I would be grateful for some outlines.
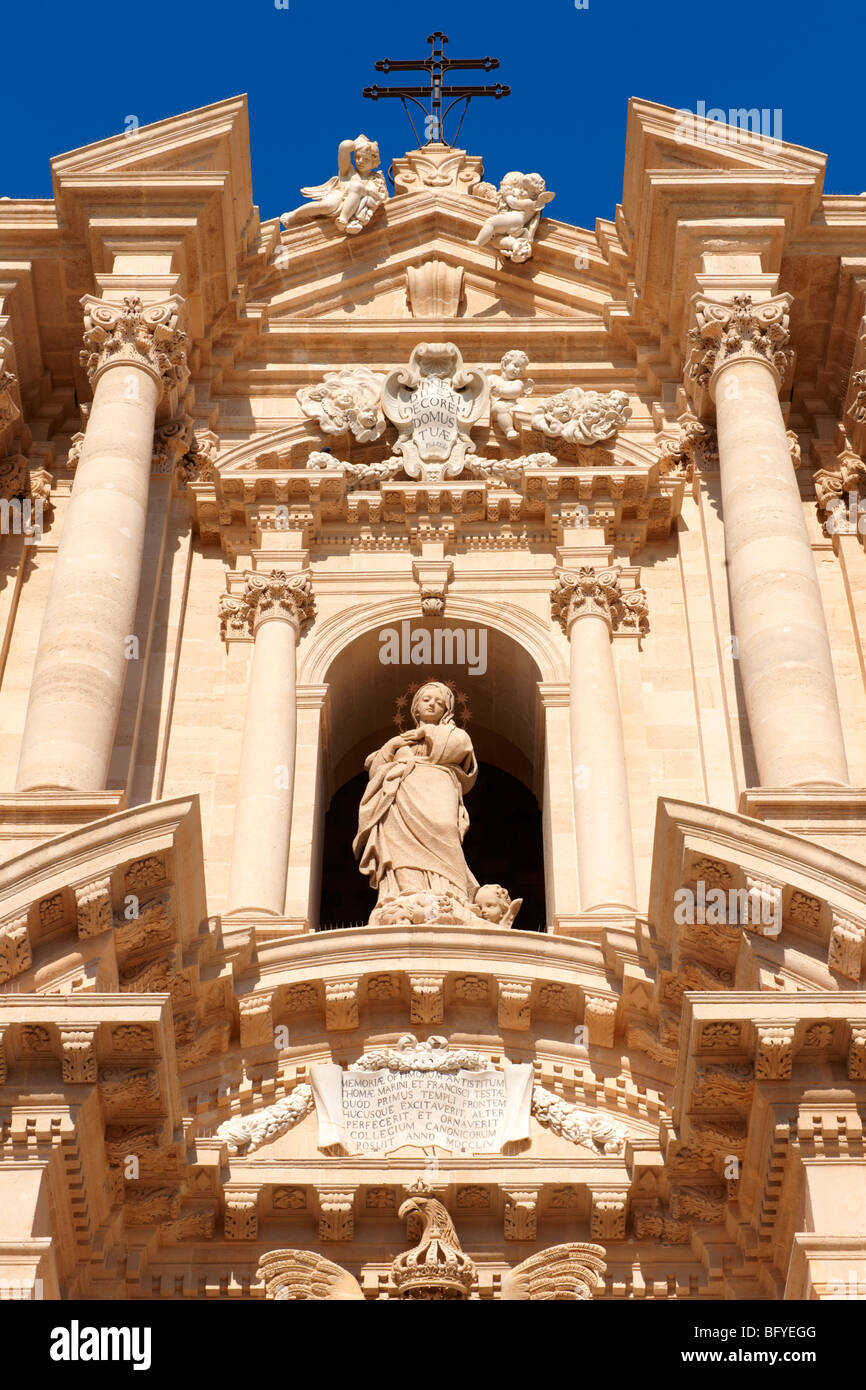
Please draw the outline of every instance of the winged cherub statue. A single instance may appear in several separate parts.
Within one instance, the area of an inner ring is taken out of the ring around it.
[[[543,209],[556,195],[547,191],[544,178],[538,173],[525,174],[513,171],[506,174],[502,180],[497,195],[498,211],[487,219],[475,239],[475,246],[485,246],[496,236],[500,255],[521,264],[531,258],[533,241]]]
[[[380,156],[378,143],[361,134],[354,139],[341,141],[338,150],[338,173],[321,186],[301,188],[302,194],[313,201],[284,214],[280,220],[288,227],[319,217],[333,218],[338,229],[350,235],[358,234],[365,228],[377,210],[389,197],[383,173],[379,170]]]

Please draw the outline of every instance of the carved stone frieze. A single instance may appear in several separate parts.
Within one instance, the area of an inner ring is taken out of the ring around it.
[[[263,995],[252,995],[239,998],[238,1003],[240,1022],[240,1042],[243,1047],[256,1047],[274,1044],[273,994],[269,992]]]

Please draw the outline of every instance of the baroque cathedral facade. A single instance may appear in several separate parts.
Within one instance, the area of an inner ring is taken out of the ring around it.
[[[54,1299],[813,1299],[866,1296],[866,1006],[866,565],[860,497],[866,493],[866,203],[823,191],[824,156],[643,101],[629,103],[622,204],[590,233],[554,218],[556,172],[484,171],[480,157],[435,141],[393,160],[386,179],[374,138],[334,139],[336,171],[282,218],[262,221],[253,202],[246,101],[237,97],[56,157],[53,200],[0,202],[0,1293]]]

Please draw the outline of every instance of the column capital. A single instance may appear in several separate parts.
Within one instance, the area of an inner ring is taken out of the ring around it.
[[[245,572],[243,590],[236,593],[223,594],[220,598],[219,609],[221,636],[224,641],[232,637],[254,637],[263,623],[270,620],[290,621],[299,634],[315,617],[315,599],[309,570],[290,574],[280,570]]]
[[[750,293],[734,294],[730,301],[715,300],[697,292],[692,298],[696,326],[687,334],[691,349],[686,370],[687,379],[699,386],[708,387],[712,395],[716,377],[721,369],[737,361],[758,361],[769,367],[777,378],[777,387],[781,385],[793,356],[787,345],[789,338],[789,310],[793,300],[790,294],[784,293],[756,302]]]
[[[182,395],[189,378],[187,355],[188,338],[181,325],[185,314],[185,301],[175,294],[161,302],[145,305],[137,295],[126,295],[120,305],[86,294],[81,301],[84,312],[84,347],[79,357],[94,388],[102,371],[113,364],[131,365],[150,372],[161,385],[162,394],[174,387]]]
[[[582,566],[575,570],[557,569],[551,599],[552,617],[569,637],[572,625],[578,618],[592,616],[601,618],[611,631],[633,631],[640,637],[648,630],[648,608],[645,591],[640,588],[624,592],[621,586],[621,569],[617,566],[601,569],[590,566]]]

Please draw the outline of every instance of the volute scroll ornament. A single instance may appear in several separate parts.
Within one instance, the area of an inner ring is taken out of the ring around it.
[[[584,565],[576,571],[556,570],[554,588],[551,594],[551,609],[553,618],[567,635],[572,621],[583,616],[600,616],[613,631],[627,631],[638,636],[639,644],[649,627],[647,597],[644,589],[624,590],[621,583],[621,569],[617,567],[597,570]]]

